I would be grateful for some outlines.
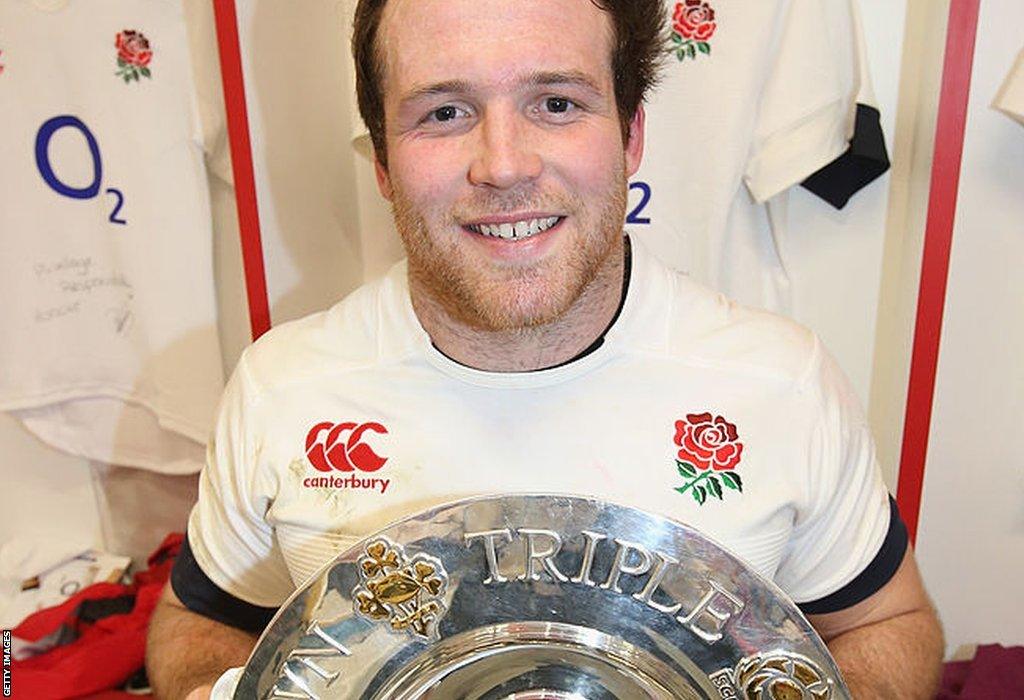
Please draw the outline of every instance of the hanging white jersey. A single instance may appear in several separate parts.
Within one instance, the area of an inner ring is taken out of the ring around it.
[[[1011,69],[993,103],[993,107],[1024,124],[1024,49],[1018,55],[1016,62]]]
[[[841,208],[853,193],[889,167],[870,93],[857,14],[852,0],[686,0],[668,4],[672,49],[660,84],[647,104],[647,147],[642,167],[630,185],[632,201],[626,225],[668,263],[743,303],[786,312],[790,307],[789,282],[777,240],[781,238],[787,217],[774,214],[763,204],[814,174],[807,188]],[[863,133],[851,150],[855,123]]]
[[[0,294],[6,301],[0,308],[0,408],[18,416],[30,430],[55,447],[92,459],[174,473],[197,471],[223,381],[216,324],[209,197],[181,0],[4,0],[0,5],[0,99],[4,126],[0,137]]]

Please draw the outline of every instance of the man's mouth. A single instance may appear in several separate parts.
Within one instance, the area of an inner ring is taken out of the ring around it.
[[[555,216],[527,219],[511,222],[467,224],[466,228],[478,234],[508,240],[518,240],[531,237],[549,229],[558,224],[565,217]]]

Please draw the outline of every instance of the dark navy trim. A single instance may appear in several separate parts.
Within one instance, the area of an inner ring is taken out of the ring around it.
[[[251,633],[261,633],[266,627],[278,609],[271,607],[260,607],[238,598],[218,587],[202,570],[196,561],[190,547],[187,532],[172,570],[170,580],[173,591],[186,608],[200,615]]]
[[[888,531],[879,551],[871,562],[862,572],[843,588],[819,600],[797,604],[803,613],[815,615],[835,612],[846,609],[866,599],[878,591],[892,579],[900,565],[908,548],[909,540],[906,527],[901,518],[895,501],[890,495],[890,518]]]
[[[853,195],[886,172],[891,167],[880,122],[880,113],[878,109],[857,103],[854,134],[845,153],[810,176],[801,185],[839,210],[843,209]]]

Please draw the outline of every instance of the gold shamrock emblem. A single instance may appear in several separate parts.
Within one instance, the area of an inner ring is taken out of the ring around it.
[[[423,553],[408,558],[401,547],[382,538],[368,544],[358,562],[360,582],[353,591],[353,601],[356,612],[374,621],[387,619],[394,631],[407,631],[420,638],[429,639],[436,633],[436,624],[446,609],[441,597],[447,584],[447,575],[438,559]]]

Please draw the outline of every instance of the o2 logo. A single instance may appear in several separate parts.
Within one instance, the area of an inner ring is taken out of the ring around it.
[[[306,454],[310,462],[318,471],[327,472],[334,470],[348,472],[358,470],[364,472],[373,472],[378,470],[387,462],[387,457],[381,457],[361,440],[367,431],[387,435],[387,429],[379,423],[373,422],[358,424],[351,422],[336,423],[322,422],[313,426],[307,435],[305,442]]]
[[[641,181],[636,181],[629,184],[629,192],[636,190],[641,193],[641,199],[633,209],[628,214],[626,218],[626,224],[648,225],[652,222],[650,218],[642,215],[644,210],[650,202],[652,191],[651,187],[648,183]]]
[[[37,134],[35,144],[35,158],[38,169],[43,179],[52,190],[65,197],[84,200],[91,199],[99,195],[102,181],[102,160],[97,140],[85,123],[75,116],[62,115],[47,120],[40,128]],[[93,170],[93,178],[88,186],[80,188],[70,186],[63,182],[54,171],[49,155],[50,141],[59,129],[70,128],[78,130],[85,139],[92,158]],[[124,203],[124,194],[116,188],[106,188],[104,194],[114,195],[115,202],[108,219],[111,223],[124,225],[128,222],[118,215]]]

